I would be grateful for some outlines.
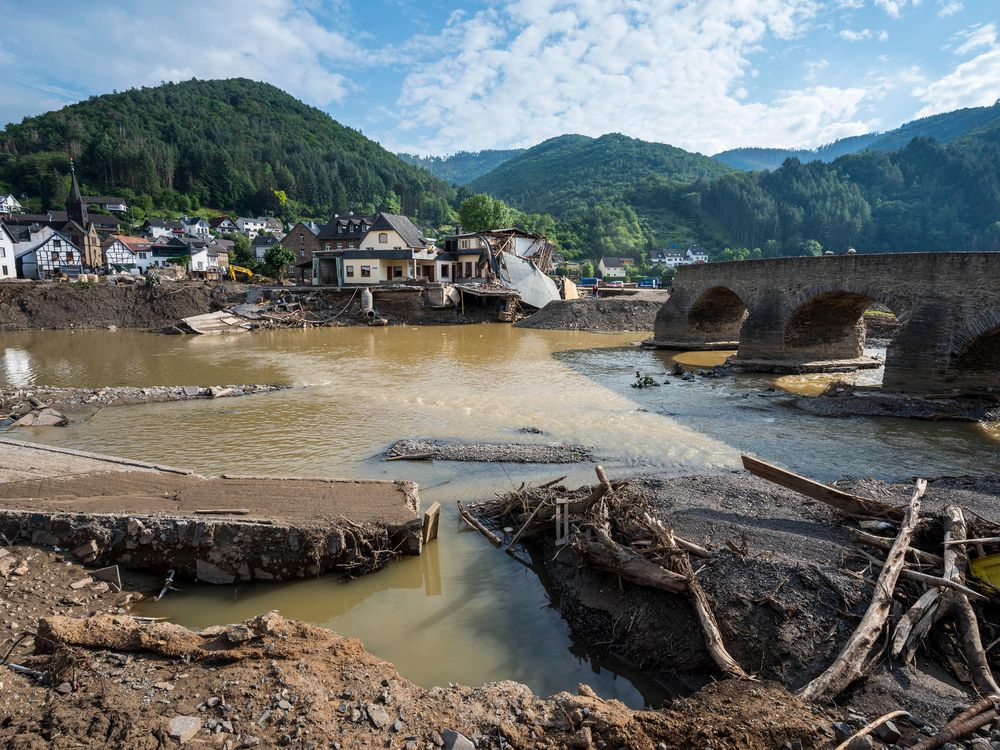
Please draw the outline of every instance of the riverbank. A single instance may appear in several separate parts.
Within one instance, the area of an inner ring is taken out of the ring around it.
[[[964,396],[958,393],[932,398],[882,392],[880,388],[856,386],[840,382],[833,382],[821,395],[797,397],[784,402],[787,406],[812,415],[835,418],[872,417],[902,418],[933,421],[962,421],[986,424],[1000,423],[1000,395],[995,395],[991,398]]]
[[[858,552],[857,537],[831,507],[755,477],[737,474],[669,478],[653,477],[635,478],[615,490],[609,508],[611,529],[636,538],[632,554],[657,545],[641,521],[644,512],[702,551],[692,559],[730,656],[750,674],[779,682],[792,691],[801,689],[833,663],[869,605],[874,591],[873,563]],[[553,600],[580,642],[601,646],[655,680],[696,690],[718,676],[718,666],[705,647],[695,610],[675,593],[630,582],[630,572],[611,573],[593,565],[585,542],[560,549],[544,521],[545,530],[522,537],[553,595]],[[932,636],[916,664],[883,666],[839,697],[838,705],[861,721],[902,707],[914,716],[910,731],[927,726],[925,734],[946,721],[955,707],[973,699],[968,671],[955,673]],[[969,519],[1000,529],[1000,476],[939,478],[930,482],[921,512],[928,525],[952,502],[965,508]],[[836,483],[840,490],[904,506],[914,485],[870,480],[847,480]],[[522,489],[478,506],[488,517],[498,509],[514,507],[522,516],[502,514],[497,522],[515,530],[532,505],[519,497]],[[577,504],[592,492],[592,487],[572,492],[556,486],[537,495]],[[984,642],[995,639],[996,603],[984,603],[980,618]],[[904,610],[920,595],[900,584],[896,594]],[[881,533],[891,542],[895,527]]]
[[[657,314],[667,299],[666,293],[639,293],[632,297],[625,296],[595,299],[562,300],[548,303],[544,308],[514,324],[519,328],[590,331],[595,332],[652,331]]]
[[[632,711],[616,701],[601,700],[588,687],[543,699],[515,682],[497,682],[474,688],[452,685],[424,689],[401,677],[392,665],[369,654],[359,641],[269,613],[238,624],[195,632],[172,624],[133,620],[123,609],[138,596],[131,586],[148,589],[152,582],[126,577],[126,591],[117,594],[70,588],[83,571],[52,551],[7,546],[8,557],[30,558],[25,571],[8,578],[0,636],[9,661],[30,672],[3,671],[5,717],[0,726],[0,742],[13,750],[82,747],[131,747],[145,749],[205,744],[225,749],[287,746],[303,748],[393,747],[406,749],[531,747],[538,748],[624,748],[644,750],[723,746],[734,736],[749,750],[766,750],[799,741],[802,747],[821,747],[830,723],[776,685],[762,682],[749,687],[728,681],[714,685],[664,711]]]

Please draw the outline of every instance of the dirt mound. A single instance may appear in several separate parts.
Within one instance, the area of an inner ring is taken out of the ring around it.
[[[246,289],[245,285],[198,282],[165,283],[151,288],[139,282],[126,285],[71,283],[32,283],[0,284],[0,331],[110,327],[158,329],[173,325],[181,318],[215,311],[244,300]]]
[[[572,330],[603,332],[636,331],[652,331],[656,315],[663,304],[663,300],[636,299],[623,297],[600,299],[565,300],[550,302],[541,310],[515,324],[515,327],[539,329]]]

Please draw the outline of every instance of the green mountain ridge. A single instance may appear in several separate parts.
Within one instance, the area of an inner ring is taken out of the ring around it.
[[[370,139],[269,84],[239,78],[207,81],[193,80],[103,95],[13,124],[0,132],[0,182],[14,192],[40,196],[44,207],[61,207],[69,156],[74,158],[86,192],[123,195],[147,210],[191,210],[203,205],[247,213],[292,212],[320,216],[351,210],[365,212],[384,208],[400,210],[433,224],[446,219],[456,191],[443,180],[405,162]],[[290,201],[281,202],[280,190]]]
[[[942,143],[947,143],[977,130],[1000,122],[1000,102],[991,106],[962,109],[914,120],[892,130],[843,138],[815,149],[745,148],[732,149],[715,154],[713,158],[737,169],[745,171],[775,170],[789,157],[804,162],[815,161],[832,162],[839,157],[867,150],[892,151],[904,148],[914,137],[928,137]]]
[[[443,179],[455,184],[464,185],[485,174],[511,158],[522,153],[525,149],[514,149],[498,150],[488,149],[476,152],[460,151],[445,157],[435,156],[423,156],[407,153],[398,153],[399,158],[409,163],[423,168]]]

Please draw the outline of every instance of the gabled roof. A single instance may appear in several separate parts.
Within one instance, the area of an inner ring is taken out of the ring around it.
[[[182,229],[183,227],[182,223],[178,221],[167,220],[155,218],[147,218],[144,224],[150,227],[172,229]]]
[[[18,242],[14,235],[7,227],[4,223],[0,222],[0,230],[9,237],[12,242]]]
[[[124,245],[133,253],[148,250],[151,246],[150,241],[145,238],[126,235],[113,235],[104,242],[104,250],[116,241]]]
[[[232,219],[228,216],[216,216],[209,219],[209,226],[212,228],[216,228],[223,224],[224,222],[228,221],[231,223],[235,224]]]
[[[67,243],[68,246],[78,253],[80,252],[79,248],[65,235],[58,231],[53,231],[53,233],[31,247],[19,251],[15,251],[15,258],[19,258],[36,251],[54,238],[59,238]]]
[[[599,261],[607,268],[615,268],[633,264],[635,259],[631,258],[606,256]]]
[[[428,245],[418,228],[405,216],[382,212],[378,214],[371,226],[370,232],[394,230],[399,234],[409,248],[423,248]]]
[[[270,235],[259,235],[253,239],[251,244],[253,247],[262,246],[270,246],[278,243],[281,241]]]

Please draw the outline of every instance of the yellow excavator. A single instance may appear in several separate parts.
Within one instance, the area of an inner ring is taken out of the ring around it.
[[[249,279],[253,278],[254,274],[251,270],[244,267],[229,265],[229,275],[232,281],[236,281],[236,273],[238,272],[243,274]]]

